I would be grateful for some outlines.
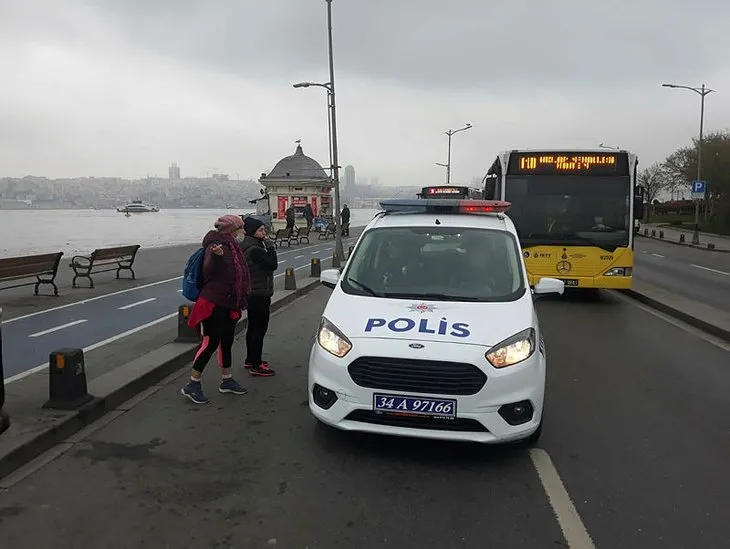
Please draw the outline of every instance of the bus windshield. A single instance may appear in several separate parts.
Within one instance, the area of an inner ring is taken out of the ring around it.
[[[538,176],[506,176],[505,199],[512,204],[508,214],[514,222],[523,246],[546,245],[595,246],[612,251],[618,247],[628,246],[632,222],[630,218],[630,176],[598,176],[542,175]]]

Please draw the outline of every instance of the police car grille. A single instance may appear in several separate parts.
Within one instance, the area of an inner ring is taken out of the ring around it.
[[[478,393],[487,381],[487,376],[476,366],[464,363],[378,357],[359,357],[348,366],[348,371],[353,381],[361,387],[385,390],[445,395],[472,395]]]
[[[347,420],[387,426],[434,430],[468,432],[489,432],[487,428],[479,422],[470,418],[462,418],[446,419],[423,417],[410,417],[390,415],[380,413],[368,410],[355,410],[346,416]]]

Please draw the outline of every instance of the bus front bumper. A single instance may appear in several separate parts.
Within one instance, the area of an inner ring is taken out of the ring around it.
[[[596,276],[572,277],[567,277],[560,275],[544,274],[546,275],[538,275],[528,274],[530,286],[534,286],[541,278],[554,278],[564,281],[566,290],[574,288],[622,289],[632,289],[632,275],[614,276]]]

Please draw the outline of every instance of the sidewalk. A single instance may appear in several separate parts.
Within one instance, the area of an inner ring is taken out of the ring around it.
[[[175,343],[177,318],[166,322],[104,348],[85,353],[85,368],[89,392],[95,399],[75,411],[50,410],[41,408],[49,395],[49,370],[31,375],[6,386],[6,400],[4,410],[11,416],[11,427],[0,436],[0,479],[76,433],[84,427],[138,394],[191,362],[197,343]],[[275,292],[272,302],[272,311],[278,310],[300,296],[318,287],[320,279],[310,277],[310,268],[295,272],[297,290],[284,290],[285,276],[275,280]],[[331,268],[331,257],[321,257],[321,269]],[[246,313],[238,326],[239,333],[246,328]],[[117,353],[123,355],[127,361],[122,363],[114,358]]]
[[[702,249],[706,249],[716,251],[730,253],[730,236],[726,235],[719,235],[711,233],[700,232],[699,237],[700,245],[691,245],[692,240],[693,230],[686,228],[675,227],[663,224],[655,223],[642,223],[639,235],[681,245]]]

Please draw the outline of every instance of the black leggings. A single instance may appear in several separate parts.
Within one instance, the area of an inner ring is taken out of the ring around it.
[[[219,363],[222,368],[230,368],[232,364],[232,347],[235,335],[235,328],[238,321],[231,318],[231,310],[216,305],[210,317],[202,322],[202,333],[203,339],[193,361],[193,369],[201,374],[215,352],[219,348]]]
[[[248,297],[246,342],[247,346],[247,355],[246,364],[250,364],[256,367],[260,365],[262,361],[263,346],[269,323],[270,313],[271,297],[252,295]]]

